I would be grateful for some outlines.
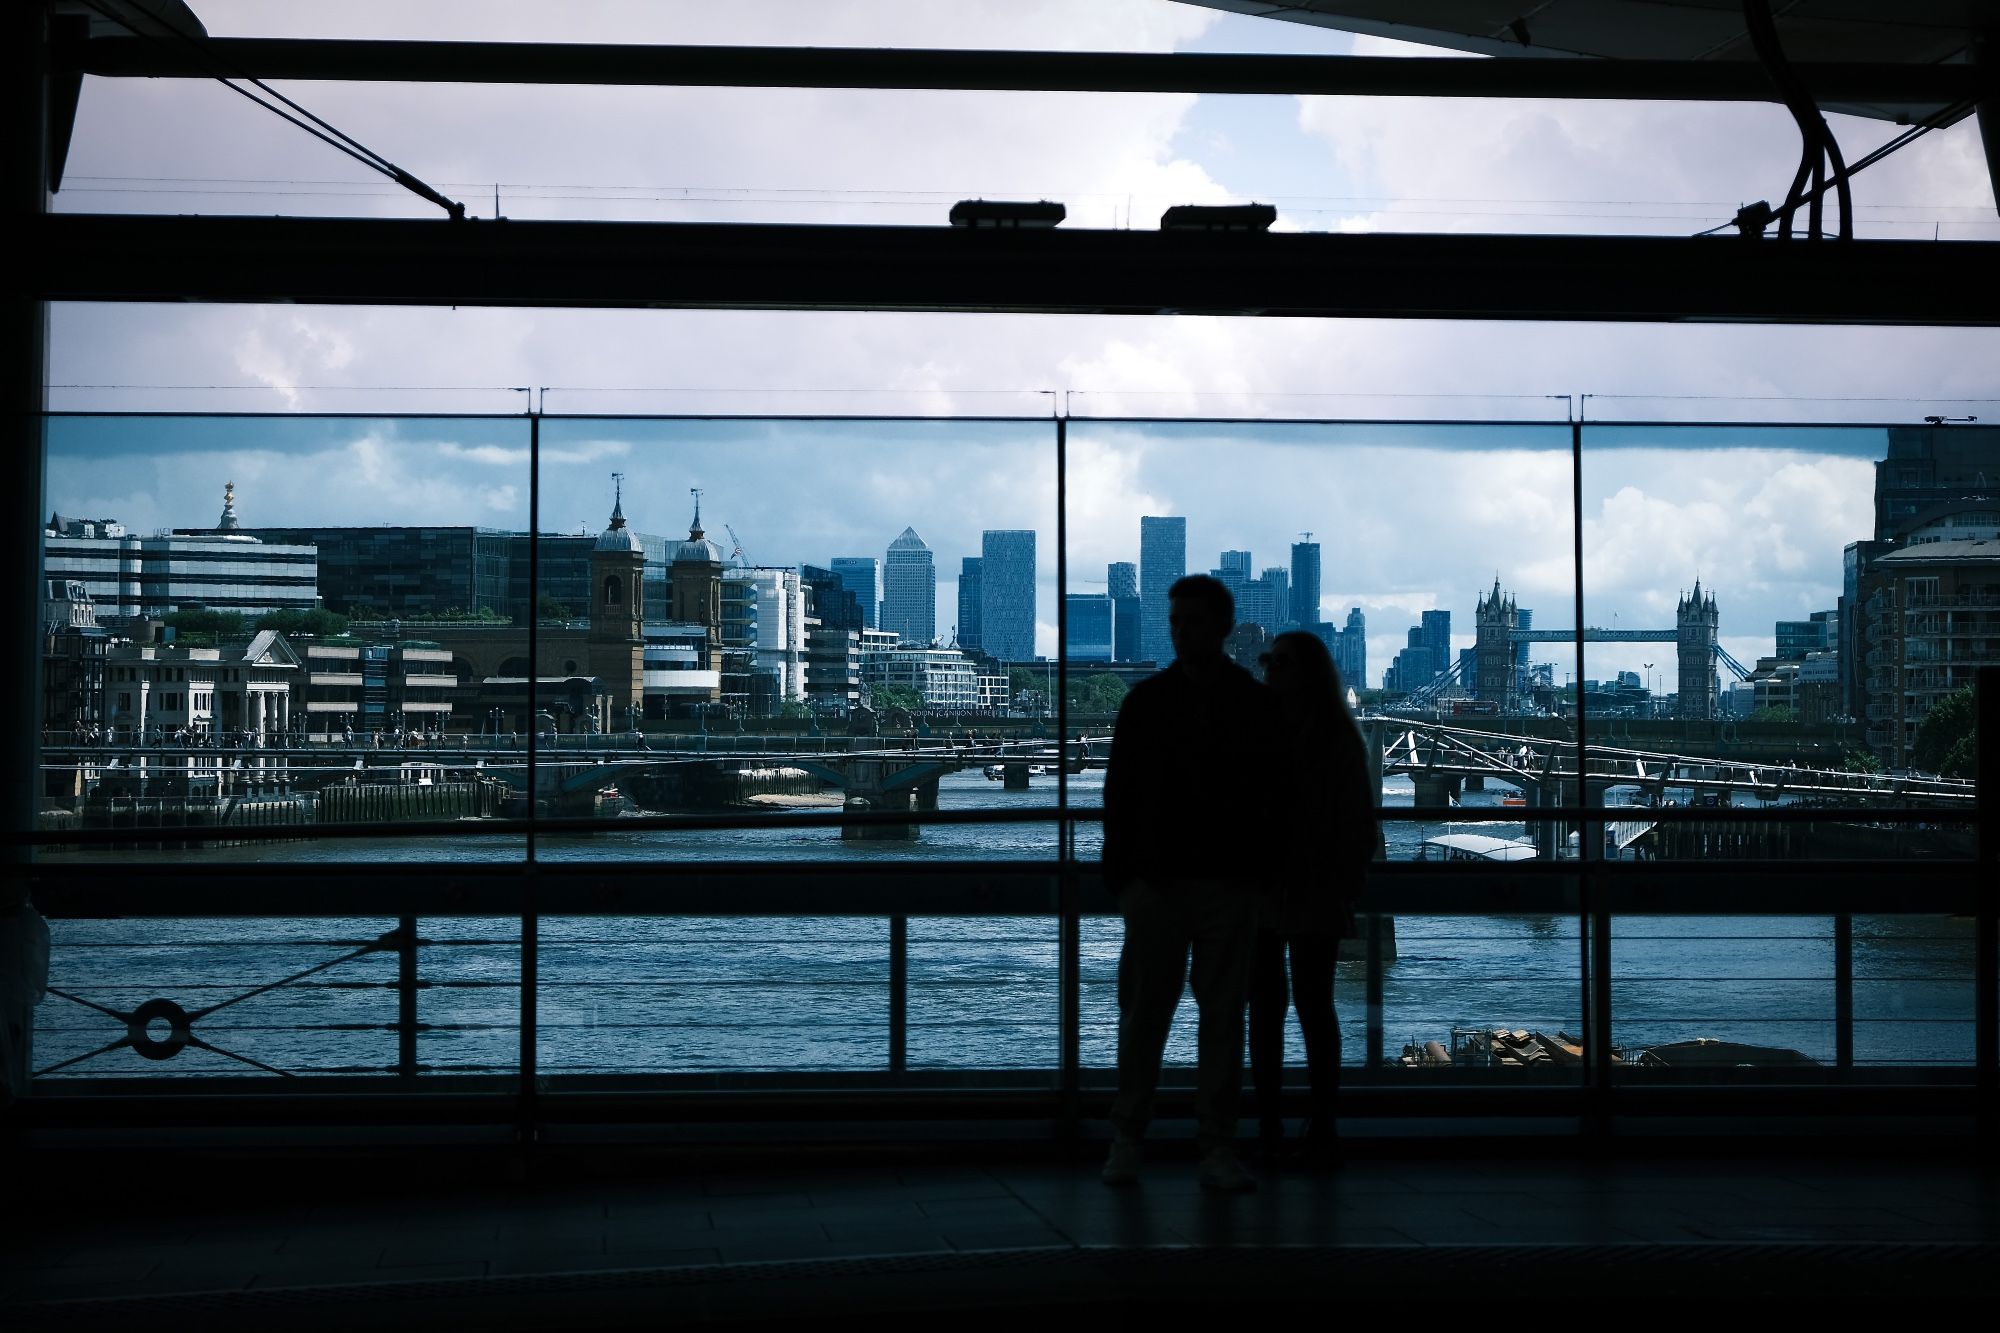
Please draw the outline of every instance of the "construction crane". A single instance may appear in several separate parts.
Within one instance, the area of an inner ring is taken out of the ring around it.
[[[739,567],[749,567],[749,562],[743,544],[732,525],[725,522],[724,527],[731,538],[733,547],[731,555]]]

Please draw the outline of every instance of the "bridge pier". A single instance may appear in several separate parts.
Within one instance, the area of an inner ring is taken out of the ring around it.
[[[1464,776],[1463,783],[1463,791],[1484,791],[1486,787],[1486,779],[1484,775],[1478,774],[1469,774]]]
[[[1007,761],[1003,766],[1003,789],[1010,791],[1026,791],[1030,789],[1029,764],[1025,761]]]
[[[1414,792],[1413,805],[1419,808],[1441,808],[1449,806],[1460,791],[1462,779],[1459,775],[1428,775],[1419,773],[1412,775]]]
[[[850,815],[886,813],[920,808],[921,792],[926,785],[929,789],[931,809],[935,809],[937,783],[935,779],[912,787],[888,788],[883,785],[893,762],[877,758],[857,758],[849,761],[843,812]],[[857,825],[849,824],[842,827],[842,840],[912,841],[920,836],[919,826],[912,824],[887,824]]]

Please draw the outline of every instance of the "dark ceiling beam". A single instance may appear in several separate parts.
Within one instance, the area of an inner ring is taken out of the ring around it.
[[[185,44],[123,36],[58,44],[57,66],[113,77],[211,77],[217,69],[266,79],[551,84],[1273,94],[1435,97],[1536,97],[1641,100],[1772,101],[1776,96],[1760,65],[1739,61],[1622,61],[1552,58],[1497,59],[888,49],[249,39],[210,39],[204,44],[212,63],[203,63]],[[1976,74],[1971,65],[1803,64],[1793,67],[1818,100],[1926,104],[1954,103],[1974,95]]]
[[[18,280],[43,300],[74,301],[870,310],[1622,321],[1709,321],[1990,326],[2000,324],[2000,243],[1746,241],[1739,238],[1165,232],[641,223],[176,217],[68,214],[37,220]]]

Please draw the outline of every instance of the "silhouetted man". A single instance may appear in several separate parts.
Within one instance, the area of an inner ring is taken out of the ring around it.
[[[1105,786],[1104,872],[1126,922],[1119,971],[1119,1085],[1112,1112],[1116,1138],[1102,1174],[1106,1184],[1135,1182],[1170,1026],[1189,972],[1199,1014],[1196,1112],[1201,1184],[1214,1190],[1239,1191],[1256,1187],[1233,1152],[1245,1037],[1245,1004],[1260,892],[1270,875],[1247,850],[1290,785],[1289,756],[1275,699],[1254,677],[1227,659],[1222,646],[1233,624],[1233,598],[1219,580],[1199,575],[1181,579],[1170,588],[1170,629],[1177,660],[1130,690],[1120,709]]]

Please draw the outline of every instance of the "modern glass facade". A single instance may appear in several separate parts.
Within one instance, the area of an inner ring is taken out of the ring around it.
[[[1035,655],[1036,601],[1036,533],[1024,530],[987,530],[982,534],[980,647],[987,655],[1002,661],[1030,661]]]
[[[833,557],[830,568],[856,600],[861,610],[866,628],[878,628],[882,594],[879,563],[875,557]]]
[[[1066,594],[1067,640],[1066,659],[1072,662],[1111,662],[1115,660],[1115,602],[1111,597],[1100,594],[1073,594]]]
[[[966,557],[962,559],[957,592],[958,616],[956,635],[957,646],[969,652],[980,651],[982,647],[983,599],[983,560],[979,557]]]
[[[149,537],[68,536],[52,529],[43,535],[45,576],[83,584],[99,617],[156,617],[193,607],[255,616],[275,611],[312,610],[320,604],[317,546],[309,542],[286,540],[264,541],[246,533],[227,537],[168,534]]]
[[[1168,627],[1168,592],[1172,584],[1186,574],[1187,519],[1179,516],[1142,516],[1140,520],[1140,589],[1141,611],[1140,658],[1164,664],[1173,660],[1174,653]]]

